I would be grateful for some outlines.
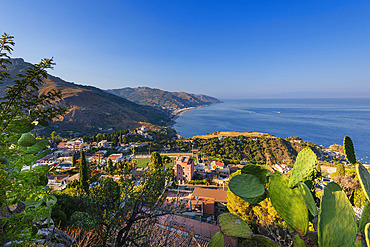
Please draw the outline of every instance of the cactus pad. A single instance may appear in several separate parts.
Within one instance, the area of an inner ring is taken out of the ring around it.
[[[266,184],[267,182],[267,175],[269,174],[269,170],[262,166],[253,164],[247,164],[241,169],[241,173],[244,174],[251,174],[255,176],[260,179],[261,183]]]
[[[272,174],[269,180],[269,195],[272,204],[279,215],[286,221],[288,225],[295,229],[302,237],[307,234],[309,222],[308,221],[308,212],[307,207],[305,201],[298,188],[289,188],[289,179],[284,175],[278,172]]]
[[[38,142],[32,146],[28,148],[26,152],[24,153],[29,154],[33,154],[35,155],[42,150],[47,146],[48,142],[47,140],[42,140]]]
[[[370,201],[370,175],[368,171],[362,164],[358,163],[356,165],[356,169],[358,177],[364,193],[366,196],[368,201]]]
[[[338,184],[331,182],[324,188],[324,192],[321,201],[318,222],[318,242],[319,246],[352,246],[356,238],[357,232],[357,219],[353,209],[346,195]]]
[[[242,197],[240,198],[247,202],[251,204],[256,204],[264,200],[266,197],[267,196],[265,192],[264,194],[262,194],[261,196],[250,198],[246,198]]]
[[[368,246],[370,246],[370,232],[369,234],[370,228],[370,223],[367,223],[365,227],[365,237],[367,245]]]
[[[221,232],[217,232],[211,239],[209,245],[209,247],[223,247],[225,246],[224,241],[224,236]]]
[[[222,233],[226,234],[228,236],[234,237],[238,237],[250,239],[252,235],[252,232],[248,224],[240,217],[236,215],[229,213],[225,213],[219,216],[219,225],[221,229]]]
[[[316,216],[318,213],[318,211],[313,197],[310,190],[309,189],[305,183],[299,182],[297,188],[298,188],[306,203],[308,209],[310,213],[314,216]]]
[[[231,179],[229,183],[229,189],[235,194],[240,197],[245,198],[253,198],[262,196],[265,192],[265,187],[256,176],[249,174],[241,174],[233,177]]]
[[[357,162],[353,143],[350,137],[346,136],[345,135],[343,142],[343,147],[346,159],[347,159],[347,161],[353,165],[355,165]]]
[[[294,246],[295,247],[306,247],[306,245],[304,241],[300,237],[298,234],[295,234],[293,238]]]
[[[365,225],[370,222],[370,206],[369,201],[366,201],[365,205],[363,209],[363,210],[359,224],[359,232],[363,232],[365,228]]]
[[[36,139],[35,138],[32,134],[28,133],[24,133],[19,139],[18,141],[18,145],[22,147],[30,147],[36,143]]]
[[[317,161],[317,157],[315,153],[313,152],[311,148],[307,147],[300,151],[296,159],[295,163],[293,167],[292,172],[289,183],[289,187],[292,188],[298,184],[298,182],[304,181],[314,170],[316,166]]]

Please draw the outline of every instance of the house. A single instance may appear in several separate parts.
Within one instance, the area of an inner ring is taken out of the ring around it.
[[[69,175],[51,175],[49,176],[48,177],[48,187],[52,188],[54,190],[63,190],[68,183],[69,181]]]
[[[209,170],[223,169],[224,167],[224,163],[216,161],[212,161],[210,165],[209,166]]]
[[[197,187],[189,197],[189,200],[187,204],[187,207],[195,212],[195,215],[201,216],[206,218],[211,217],[214,219],[217,219],[217,216],[223,213],[228,211],[225,205],[223,205],[227,203],[227,191],[222,190],[210,189],[206,189]]]
[[[292,169],[287,166],[282,164],[278,165],[280,164],[276,164],[272,167],[275,169],[280,172],[284,174],[286,174]]]
[[[178,156],[175,161],[174,171],[175,173],[175,178],[180,181],[189,181],[193,179],[195,167],[194,166],[194,161],[191,157],[185,156]]]
[[[121,153],[117,154],[113,154],[109,156],[109,159],[111,159],[113,163],[119,162],[122,161],[123,157],[123,154]]]
[[[110,142],[106,141],[108,140],[103,140],[99,142],[98,145],[99,149],[100,147],[107,148],[112,148],[112,144],[114,143]]]

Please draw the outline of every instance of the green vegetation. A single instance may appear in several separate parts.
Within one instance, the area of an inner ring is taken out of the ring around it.
[[[278,231],[281,233],[276,235],[274,230],[270,228],[268,232],[256,232],[256,229],[251,230],[250,225],[246,224],[241,224],[240,221],[244,220],[248,223],[249,218],[232,218],[225,214],[221,215],[219,219],[221,229],[221,233],[229,236],[241,238],[248,243],[257,242],[264,245],[268,242],[268,246],[291,245],[294,241],[294,246],[362,246],[361,240],[356,240],[357,234],[362,234],[363,238],[368,238],[369,225],[369,210],[367,205],[362,215],[359,226],[355,214],[348,196],[342,188],[336,182],[330,182],[324,189],[324,193],[321,197],[319,210],[316,209],[314,198],[306,184],[311,184],[318,180],[307,180],[316,170],[317,159],[313,157],[313,152],[307,148],[299,154],[291,174],[290,178],[278,172],[272,174],[267,176],[268,180],[267,193],[273,206],[286,223],[289,231]],[[241,176],[245,176],[242,169],[242,174],[232,177],[229,184],[229,188],[242,200],[248,202],[245,197],[253,197],[257,199],[259,195],[249,189],[254,188],[258,182],[254,179],[244,180],[240,180]],[[355,163],[357,173],[364,193],[369,199],[370,183],[370,175],[366,169],[355,158],[353,144],[349,137],[346,137],[346,157],[352,157],[351,163]],[[213,239],[210,246],[218,246],[223,240],[219,232]],[[247,175],[261,176],[261,172],[251,169],[246,169],[252,173]],[[228,224],[221,224],[221,219],[227,216]],[[308,233],[311,224],[315,231]],[[239,228],[239,231],[230,231],[229,229]],[[250,234],[240,234],[237,232],[250,232]],[[264,234],[263,238],[259,238],[260,234]],[[318,222],[314,219],[318,218]]]
[[[39,141],[29,132],[40,126],[46,126],[48,122],[64,113],[66,109],[49,104],[53,101],[60,98],[60,92],[52,90],[40,95],[36,93],[43,84],[43,79],[47,77],[46,70],[54,65],[52,59],[43,59],[40,63],[28,66],[22,74],[14,75],[8,69],[12,67],[11,61],[8,60],[14,45],[13,37],[3,33],[0,40],[0,84],[8,85],[6,90],[1,91],[0,102],[0,226],[0,246],[12,242],[13,245],[22,246],[29,246],[38,237],[35,222],[42,220],[47,220],[48,226],[50,225],[51,211],[52,206],[56,204],[56,199],[46,187],[47,181],[46,175],[49,170],[49,166],[33,166],[36,160],[40,159],[51,151],[47,148],[47,141],[43,140]]]
[[[238,137],[229,137],[220,140],[217,138],[204,139],[196,138],[194,140],[194,146],[198,148],[202,154],[209,156],[217,157],[222,161],[226,163],[239,163],[242,161],[246,161],[257,164],[285,164],[289,165],[293,164],[298,153],[298,152],[308,146],[316,153],[318,153],[317,147],[309,142],[304,142],[300,143],[292,142],[282,139],[268,136],[254,137],[248,137],[240,136]]]

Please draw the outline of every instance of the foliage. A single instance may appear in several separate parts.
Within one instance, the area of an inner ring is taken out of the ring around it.
[[[15,78],[11,78],[7,70],[11,64],[9,59],[14,45],[13,37],[3,33],[0,42],[0,83],[11,82],[6,91],[5,96],[0,97],[0,214],[0,245],[4,245],[6,242],[13,241],[20,245],[27,246],[36,239],[36,231],[33,225],[36,221],[48,219],[50,223],[51,207],[56,203],[56,199],[46,187],[47,179],[45,174],[49,171],[49,166],[34,166],[35,161],[43,157],[51,151],[46,149],[47,141],[37,141],[34,136],[30,133],[35,127],[44,126],[54,118],[64,113],[65,109],[59,106],[52,105],[54,101],[60,98],[60,92],[53,90],[41,95],[38,94],[38,89],[47,75],[46,70],[54,65],[52,59],[42,59],[40,63],[31,66],[22,74],[18,74]]]
[[[337,165],[336,172],[332,174],[332,177],[345,176],[345,168],[343,164],[338,162]]]
[[[354,189],[357,185],[353,183],[354,179],[350,177],[341,177],[346,184],[344,192],[341,187],[335,182],[331,182],[324,188],[324,192],[321,197],[320,210],[316,210],[313,198],[306,185],[305,176],[301,176],[297,183],[298,187],[294,186],[290,189],[289,184],[294,184],[298,177],[293,173],[302,171],[293,170],[290,179],[280,173],[276,172],[269,176],[268,193],[274,207],[289,227],[290,242],[284,244],[291,245],[293,240],[295,246],[348,246],[361,245],[361,242],[356,240],[357,234],[365,234],[367,237],[370,223],[368,223],[369,207],[366,206],[360,222],[360,233],[358,230],[358,223],[350,202],[345,192],[349,192]],[[366,195],[369,190],[369,182],[370,175],[366,169],[356,161],[352,160],[356,165],[357,173],[363,190]],[[317,227],[315,221],[316,217],[307,217],[307,207],[310,208],[311,214],[316,215],[318,211],[318,231],[308,233],[307,230],[309,224]],[[305,171],[305,174],[313,173],[315,169],[314,163],[316,163],[315,159],[311,159],[312,164],[308,164],[309,170]],[[272,237],[275,241],[284,238],[280,231],[275,238],[274,233],[264,236],[265,238]],[[248,191],[248,187],[247,183],[256,183],[253,181],[244,181],[245,191],[235,191],[242,196]],[[252,240],[248,237],[243,240],[252,243],[255,233],[253,227]],[[351,149],[347,148],[347,157],[355,157],[350,152]],[[231,178],[230,184],[237,182],[240,183],[235,177]],[[346,140],[349,144],[350,139],[346,136]],[[232,220],[228,223],[236,225]],[[222,231],[225,226],[220,225]],[[228,198],[228,203],[232,203]],[[365,228],[364,233],[361,231]],[[272,242],[272,245],[276,244]]]
[[[89,184],[88,182],[89,178],[89,170],[86,159],[85,154],[83,151],[81,151],[80,156],[79,175],[80,173],[80,186],[86,191],[84,192],[88,192]]]

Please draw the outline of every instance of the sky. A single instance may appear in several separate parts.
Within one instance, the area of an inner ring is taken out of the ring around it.
[[[332,97],[370,97],[370,2],[361,0],[351,1],[333,0],[270,0],[237,1],[227,0],[126,0],[86,1],[65,0],[61,1],[39,0],[1,0],[0,32],[14,35],[16,44],[12,57],[21,57],[32,63],[38,63],[40,59],[53,57],[57,66],[49,73],[68,81],[86,85],[91,85],[104,89],[145,86],[171,91],[180,91],[208,95],[224,99],[233,98]]]

